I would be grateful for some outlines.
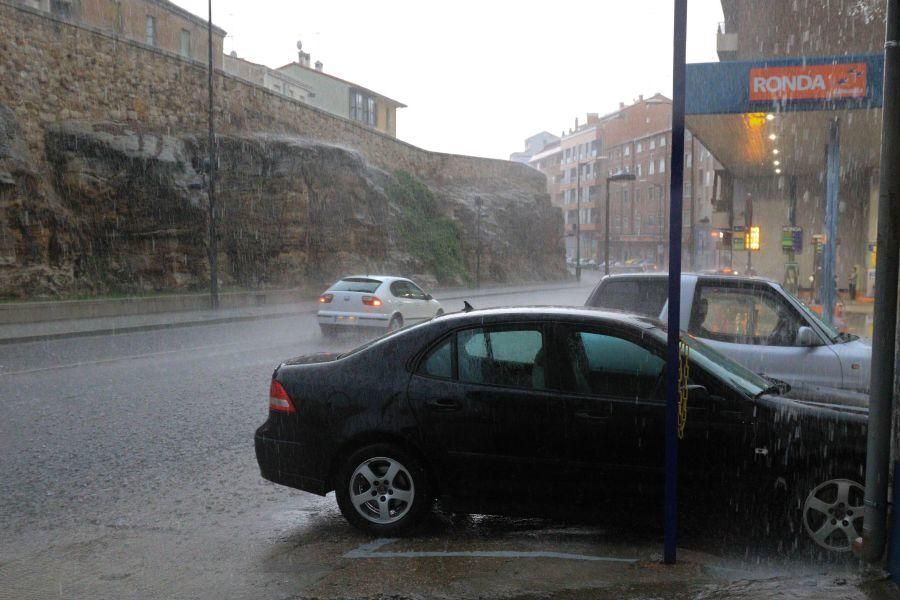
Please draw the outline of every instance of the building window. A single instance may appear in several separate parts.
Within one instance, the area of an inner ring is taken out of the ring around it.
[[[651,175],[655,174],[655,170],[654,163],[652,160],[649,163],[648,170],[648,174]]]
[[[659,173],[664,173],[665,171],[665,161],[666,160],[662,159],[660,160],[659,161]]]
[[[636,151],[637,153],[642,152],[642,144],[641,142],[637,142],[636,147]]]
[[[685,166],[689,168],[692,166],[692,153],[687,153],[685,157]]]
[[[630,148],[629,146],[625,146],[624,151],[624,155],[626,156],[630,156]]]
[[[182,29],[180,33],[180,55],[186,58],[191,58],[191,32],[186,29]]]
[[[639,162],[636,166],[636,174],[638,177],[642,176],[642,164],[640,163]]]
[[[145,30],[146,38],[145,40],[147,45],[156,46],[157,41],[156,26],[156,21],[155,17],[147,15],[146,20],[146,26]]]
[[[659,144],[660,147],[665,147],[666,145],[666,139],[665,135],[664,135],[660,137]]]
[[[651,150],[655,149],[656,146],[655,139],[651,139],[649,143],[649,149]]]
[[[374,97],[359,91],[350,91],[350,119],[374,127],[376,124],[376,106]]]
[[[50,11],[53,16],[67,19],[72,18],[72,2],[69,0],[50,0]]]

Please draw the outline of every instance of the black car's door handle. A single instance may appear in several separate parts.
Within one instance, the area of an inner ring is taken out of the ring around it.
[[[430,400],[426,403],[429,409],[437,411],[453,411],[460,410],[462,407],[461,403],[456,400],[448,398],[439,398],[441,399]]]
[[[597,422],[605,422],[609,420],[609,416],[602,414],[594,412],[584,411],[579,412],[575,412],[574,416],[579,419],[592,421]]]

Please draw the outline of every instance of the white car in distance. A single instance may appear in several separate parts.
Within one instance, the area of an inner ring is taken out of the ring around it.
[[[319,298],[318,322],[324,337],[331,337],[341,330],[367,328],[390,331],[400,328],[407,324],[424,321],[440,315],[444,312],[439,302],[409,279],[399,277],[366,275],[346,277],[333,284]]]

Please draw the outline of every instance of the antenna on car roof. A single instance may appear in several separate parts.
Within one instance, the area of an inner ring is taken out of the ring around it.
[[[469,302],[464,300],[464,303],[463,312],[467,313],[472,311],[475,309],[474,308]]]

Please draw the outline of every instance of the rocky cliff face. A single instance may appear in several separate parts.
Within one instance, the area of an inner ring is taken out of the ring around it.
[[[482,198],[482,280],[504,281],[565,278],[559,211],[551,207],[540,177],[505,180],[443,176],[439,168],[423,173],[389,172],[373,167],[352,150],[291,135],[220,136],[217,186],[220,277],[224,284],[248,288],[322,283],[352,272],[388,272],[416,276],[426,284],[459,285],[475,278],[475,196]],[[138,131],[117,124],[70,122],[47,127],[43,146],[47,156],[29,156],[11,113],[0,105],[0,297],[29,297],[202,289],[208,280],[205,140]]]

